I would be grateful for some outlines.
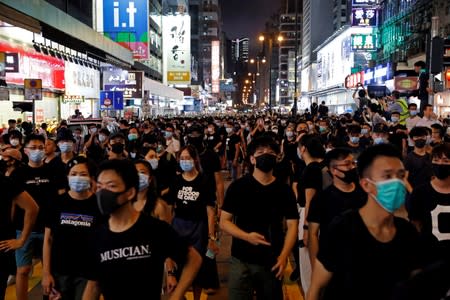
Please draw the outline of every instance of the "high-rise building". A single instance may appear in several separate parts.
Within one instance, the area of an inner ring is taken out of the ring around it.
[[[249,38],[245,37],[246,38],[239,38],[232,40],[232,51],[233,61],[235,62],[248,60],[249,56]]]
[[[286,105],[287,104],[292,103],[295,87],[295,55],[299,56],[300,52],[298,51],[302,40],[301,36],[302,34],[302,4],[300,0],[298,0],[297,6],[289,0],[285,7],[286,8],[285,12],[280,15],[279,32],[283,39],[279,46],[279,77],[278,75],[279,83],[280,104]]]
[[[352,10],[351,1],[347,0],[334,0],[333,7],[333,31],[335,31],[342,27],[342,26],[347,25],[350,23],[351,13]]]

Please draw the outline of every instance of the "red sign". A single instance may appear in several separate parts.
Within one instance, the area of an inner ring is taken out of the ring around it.
[[[6,73],[6,82],[10,84],[16,84],[22,86],[24,83],[24,79],[29,78],[35,78],[42,79],[42,87],[45,88],[58,89],[65,90],[64,67],[64,60],[40,53],[36,52],[33,48],[21,45],[10,44],[0,40],[0,52],[5,52],[7,53],[11,52],[19,54],[19,72],[15,73],[9,72]]]
[[[348,88],[353,88],[357,87],[358,83],[364,84],[364,71],[361,71],[347,76],[345,79],[345,87]]]

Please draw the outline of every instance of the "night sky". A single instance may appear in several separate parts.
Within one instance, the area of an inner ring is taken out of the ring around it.
[[[258,37],[261,32],[264,31],[266,21],[280,8],[281,0],[221,0],[222,6],[223,29],[231,39],[245,37],[249,37],[252,49],[258,48]]]

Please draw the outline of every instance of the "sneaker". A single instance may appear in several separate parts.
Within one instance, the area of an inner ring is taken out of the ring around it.
[[[11,275],[8,277],[7,284],[9,286],[15,284],[16,280],[16,279],[15,275]]]
[[[300,276],[300,273],[298,268],[295,268],[292,272],[289,277],[289,280],[293,282],[298,281]]]

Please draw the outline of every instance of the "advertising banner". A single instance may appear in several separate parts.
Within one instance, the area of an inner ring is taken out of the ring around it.
[[[378,0],[352,0],[352,5],[353,7],[364,6],[373,6],[378,4]]]
[[[149,58],[149,23],[148,0],[103,0],[103,25],[104,35],[133,52],[133,58],[138,60]]]
[[[105,91],[118,91],[123,92],[123,96],[125,99],[138,98],[142,98],[143,71],[128,71],[117,68],[113,68],[111,69],[106,69],[103,73],[103,85]]]
[[[378,22],[378,10],[373,8],[368,8],[362,7],[360,8],[353,8],[352,11],[352,26],[353,26],[376,27]]]
[[[211,42],[211,66],[212,88],[212,93],[219,93],[220,91],[220,41],[216,40]]]
[[[45,88],[65,90],[64,67],[64,60],[36,52],[33,48],[29,48],[21,44],[11,44],[5,41],[0,41],[0,51],[6,52],[6,65],[7,69],[6,76],[6,82],[9,84],[24,85],[24,79],[31,78],[38,78],[42,80],[42,87]],[[18,62],[13,60],[17,57],[19,57]],[[12,69],[8,70],[10,65],[10,60]],[[11,55],[12,52],[15,55]]]
[[[163,22],[162,26],[163,34],[163,69],[165,70],[164,75],[164,83],[169,84],[190,84],[191,78],[191,47],[190,42],[191,40],[190,15],[168,15],[163,17]]]
[[[97,70],[69,62],[65,62],[65,78],[66,90],[64,94],[72,96],[82,96],[85,98],[90,98],[94,99],[98,98],[99,93],[100,89],[100,72]]]
[[[353,50],[373,51],[377,50],[377,38],[376,34],[355,34],[351,35],[351,40],[352,50]]]
[[[100,109],[103,110],[123,110],[124,108],[124,101],[123,92],[115,91],[101,91],[100,94]]]

